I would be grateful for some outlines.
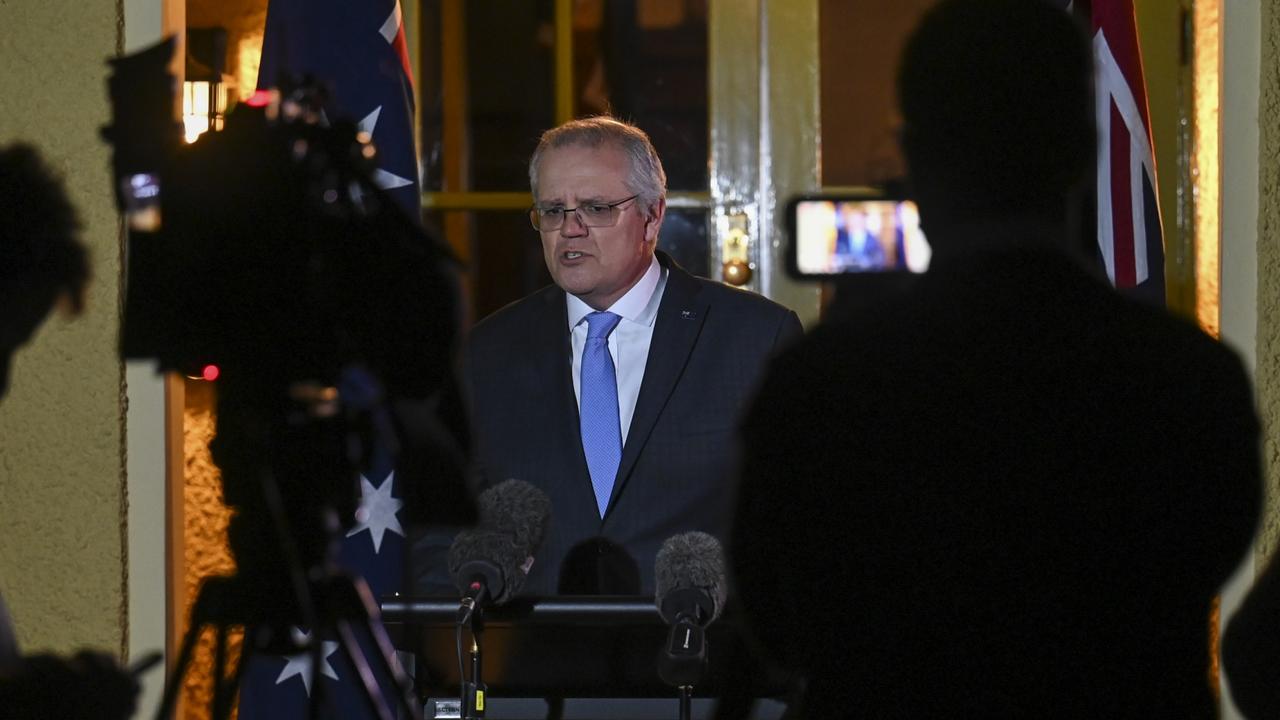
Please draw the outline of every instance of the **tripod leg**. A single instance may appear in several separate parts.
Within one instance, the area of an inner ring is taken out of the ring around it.
[[[364,692],[364,697],[372,714],[381,720],[395,720],[395,716],[387,705],[380,688],[349,621],[341,620],[336,625],[343,652],[354,671],[360,678]]]
[[[230,681],[224,689],[227,714],[226,718],[230,718],[230,712],[235,706],[237,695],[242,683],[243,677],[253,653],[247,630],[246,631],[235,671]],[[215,703],[220,701],[215,696]],[[215,720],[220,716],[215,715]]]
[[[398,702],[408,713],[408,717],[414,720],[422,720],[421,704],[416,701],[412,682],[404,671],[395,655],[395,648],[381,623],[376,621],[374,616],[366,614],[363,618],[363,627],[375,646],[380,670],[393,680],[398,692]]]
[[[323,644],[323,635],[319,628],[312,625],[312,642],[308,652],[312,658],[309,670],[311,678],[311,692],[308,705],[308,720],[319,720],[322,706],[324,690],[321,686],[321,668],[324,661]]]
[[[397,691],[397,702],[407,713],[407,717],[413,720],[423,720],[422,704],[416,700],[413,685],[396,658],[395,649],[385,629],[379,621],[379,609],[363,582],[350,582],[341,587],[340,593],[348,594],[341,600],[349,617],[359,618],[362,628],[375,646],[379,664],[379,669],[392,679]],[[424,674],[426,670],[419,670],[420,674]]]
[[[212,719],[217,720],[223,720],[230,716],[230,708],[226,706],[225,682],[227,655],[226,649],[227,639],[227,627],[220,624],[215,629],[215,649],[214,662],[212,670],[213,678],[213,700]]]
[[[193,612],[190,624],[180,650],[178,660],[166,685],[162,701],[156,715],[156,720],[168,720],[172,715],[182,683],[182,679],[190,662],[201,629],[203,625],[199,615]]]

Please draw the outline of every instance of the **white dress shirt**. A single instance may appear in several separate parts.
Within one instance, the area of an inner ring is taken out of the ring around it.
[[[608,338],[608,347],[615,366],[618,391],[621,436],[624,446],[635,409],[647,361],[657,312],[665,287],[667,272],[654,257],[645,273],[636,284],[606,310],[620,316],[621,320]],[[575,296],[567,293],[568,325],[571,331],[573,388],[580,408],[581,398],[581,362],[588,331],[586,316],[596,310]]]

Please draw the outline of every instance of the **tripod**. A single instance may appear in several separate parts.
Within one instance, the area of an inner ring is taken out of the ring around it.
[[[302,649],[311,656],[309,718],[320,718],[324,692],[316,677],[323,666],[323,640],[332,636],[358,678],[365,706],[378,720],[396,720],[392,705],[399,705],[407,717],[419,720],[423,716],[379,618],[379,610],[364,582],[336,569],[332,556],[339,530],[338,515],[354,516],[354,496],[345,455],[353,446],[345,423],[305,405],[271,402],[272,394],[259,385],[232,382],[218,397],[218,435],[210,448],[222,472],[225,502],[238,510],[227,533],[239,568],[234,576],[208,579],[201,589],[157,718],[163,720],[172,717],[177,696],[202,631],[209,626],[215,631],[212,716],[216,720],[229,717],[246,668],[255,653],[288,654]],[[246,627],[245,642],[233,674],[228,673],[227,638],[230,628]],[[393,680],[398,692],[390,705],[383,696],[374,673],[375,669]],[[359,633],[373,641],[372,664],[359,643]],[[292,638],[291,629],[301,625],[310,629],[309,639]]]
[[[260,644],[270,648],[288,634],[288,625],[281,625],[255,604],[257,592],[238,577],[210,578],[205,582],[193,610],[190,626],[184,638],[171,681],[167,686],[157,720],[172,717],[182,679],[189,667],[195,646],[204,627],[213,627],[215,631],[212,717],[217,720],[229,717],[245,669]],[[395,700],[408,717],[421,720],[421,710],[414,701],[409,681],[395,659],[394,648],[377,618],[376,605],[361,580],[337,574],[313,584],[311,589],[320,613],[305,648],[311,654],[312,692],[309,704],[309,717],[318,717],[323,703],[322,685],[316,679],[321,663],[321,639],[331,631],[338,637],[340,650],[360,679],[363,697],[370,712],[380,720],[395,720],[396,715],[383,697],[370,664],[358,642],[356,631],[361,630],[374,641],[378,651],[373,653],[377,670],[393,679],[400,690]],[[227,681],[227,637],[229,629],[235,625],[253,629],[254,638],[247,637],[233,676]]]

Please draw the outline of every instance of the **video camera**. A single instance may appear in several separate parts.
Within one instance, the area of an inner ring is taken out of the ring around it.
[[[133,232],[129,246],[127,303],[121,350],[126,358],[156,358],[161,369],[184,370],[213,363],[224,371],[271,375],[275,381],[336,384],[343,368],[360,362],[379,378],[391,397],[429,397],[449,373],[449,353],[458,331],[458,292],[447,254],[370,181],[376,151],[351,121],[322,122],[324,91],[313,83],[281,88],[275,97],[258,96],[229,114],[224,131],[207,133],[189,147],[182,147],[179,126],[172,121],[172,99],[137,101],[160,94],[153,87],[173,86],[165,70],[173,43],[167,42],[141,54],[112,61],[115,74],[110,80],[115,117],[104,133],[112,143],[120,209],[135,212],[140,201],[158,197],[161,222],[154,232]]]
[[[243,514],[259,502],[258,479],[267,467],[275,477],[295,525],[318,523],[308,509],[328,504],[345,526],[353,522],[359,472],[380,452],[392,454],[410,522],[443,521],[462,524],[474,521],[474,506],[464,486],[465,427],[453,387],[452,352],[459,333],[459,295],[451,256],[371,180],[377,152],[353,122],[324,117],[325,90],[313,82],[292,83],[239,105],[226,119],[225,128],[186,146],[174,114],[174,80],[167,70],[175,45],[172,38],[138,54],[111,60],[110,93],[114,117],[102,134],[112,145],[117,204],[131,224],[126,259],[126,302],[120,348],[125,359],[155,359],[159,369],[199,375],[202,368],[218,368],[218,436],[211,448],[223,475],[225,500]],[[252,534],[270,546],[276,542],[263,527]]]

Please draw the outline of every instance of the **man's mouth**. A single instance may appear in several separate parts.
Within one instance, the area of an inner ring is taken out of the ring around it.
[[[584,256],[584,253],[577,251],[566,251],[561,255],[568,260],[572,260],[580,258]]]

